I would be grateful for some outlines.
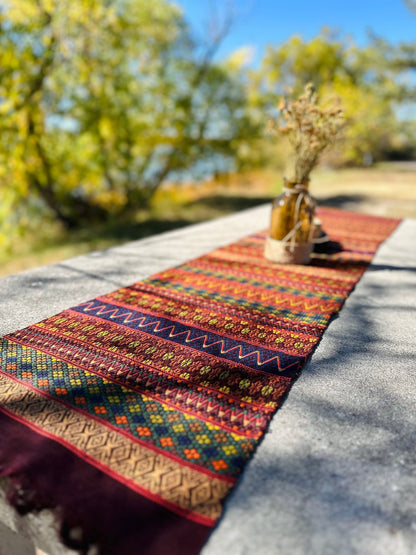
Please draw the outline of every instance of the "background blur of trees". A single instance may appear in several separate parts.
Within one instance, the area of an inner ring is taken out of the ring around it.
[[[215,51],[229,27],[229,20],[214,29],[205,47],[195,41],[179,9],[166,0],[7,0],[0,3],[0,248],[7,247],[14,234],[38,225],[40,220],[56,220],[69,230],[89,222],[126,218],[147,204],[162,182],[202,178],[209,174],[241,171],[255,167],[272,166],[282,170],[286,146],[270,141],[265,132],[269,115],[276,112],[279,97],[290,87],[299,92],[308,81],[313,83],[323,99],[336,95],[341,97],[348,121],[344,141],[325,163],[337,166],[368,164],[377,160],[415,157],[416,120],[405,116],[415,110],[416,44],[391,45],[379,37],[373,37],[366,47],[359,47],[349,38],[336,35],[329,28],[308,42],[295,35],[285,43],[269,46],[258,69],[247,68],[242,50],[221,62],[215,61]],[[413,0],[408,0],[409,14],[416,9]]]

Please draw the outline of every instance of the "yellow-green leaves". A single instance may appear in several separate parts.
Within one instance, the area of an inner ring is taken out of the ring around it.
[[[240,153],[241,140],[247,145],[251,131],[246,102],[246,93],[237,73],[244,56],[234,60],[235,71],[225,65],[215,64],[196,47],[178,7],[165,0],[7,0],[7,8],[0,13],[0,185],[13,191],[4,220],[25,211],[48,215],[70,228],[92,221],[124,216],[148,201],[161,182],[186,170],[188,175],[202,167],[201,160],[231,159]]]

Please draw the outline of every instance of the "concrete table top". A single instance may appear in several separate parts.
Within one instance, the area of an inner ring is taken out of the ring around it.
[[[379,249],[370,267],[346,302],[338,318],[331,322],[314,354],[273,419],[269,429],[226,504],[224,514],[202,551],[202,555],[275,555],[407,555],[416,554],[416,344],[415,340],[416,288],[416,220],[405,220]],[[0,279],[0,335],[19,329],[81,302],[139,280],[268,226],[270,206],[261,206],[232,216],[170,232]],[[0,501],[0,555],[60,555],[74,553],[60,546],[55,534],[53,517],[48,511],[20,518],[6,505],[3,492]]]

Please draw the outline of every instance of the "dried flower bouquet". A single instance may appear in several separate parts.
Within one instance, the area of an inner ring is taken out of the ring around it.
[[[338,136],[344,124],[344,115],[337,101],[326,107],[318,107],[318,97],[309,83],[303,93],[295,100],[282,99],[279,105],[279,117],[271,121],[270,128],[274,134],[287,136],[293,148],[293,157],[292,166],[285,180],[285,184],[282,194],[273,202],[270,230],[270,234],[266,241],[265,250],[266,258],[281,263],[308,263],[313,246],[315,202],[308,192],[309,178],[310,173],[317,164],[322,153]]]
[[[309,177],[311,171],[316,166],[323,151],[337,139],[344,125],[345,120],[343,111],[336,100],[326,107],[319,107],[318,102],[318,96],[310,82],[305,88],[304,93],[295,100],[281,98],[279,106],[280,117],[270,121],[270,131],[276,135],[286,135],[293,148],[293,165],[287,176],[288,180],[303,184]]]

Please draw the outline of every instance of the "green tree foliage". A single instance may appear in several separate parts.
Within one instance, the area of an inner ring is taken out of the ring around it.
[[[348,78],[349,68],[345,65],[346,55],[346,47],[343,42],[330,34],[329,30],[324,30],[322,34],[309,41],[304,41],[301,36],[295,35],[280,45],[269,45],[264,56],[261,69],[268,89],[274,94],[281,95],[288,89],[292,89],[295,96],[300,95],[306,84],[312,81],[316,89],[333,80],[336,76]]]
[[[405,0],[405,3],[409,9],[410,10],[416,13],[416,0]]]
[[[178,8],[164,0],[6,0],[0,8],[0,188],[2,200],[3,239],[22,216],[46,211],[70,229],[87,220],[122,216],[146,204],[163,181],[184,171],[200,173],[204,160],[232,160],[238,151],[240,140],[249,140],[254,130],[247,109],[244,89],[238,79],[238,75],[225,65],[215,64],[211,60],[222,37],[221,29],[202,54],[194,42]]]
[[[126,218],[147,204],[162,182],[182,178],[198,178],[205,174],[263,166],[270,159],[280,170],[286,154],[285,147],[263,140],[269,114],[275,115],[279,99],[290,86],[298,94],[308,82],[313,82],[321,98],[340,96],[349,122],[342,151],[338,155],[337,163],[362,163],[370,155],[376,159],[395,149],[403,149],[415,135],[414,125],[397,119],[398,103],[415,101],[414,84],[415,44],[403,44],[395,47],[375,36],[367,47],[360,48],[352,41],[327,30],[307,42],[297,35],[282,44],[268,47],[259,70],[248,69],[248,49],[241,49],[221,63],[212,61],[228,25],[218,29],[205,49],[196,43],[177,6],[166,0],[2,0],[0,9],[0,249],[14,233],[46,215],[59,221],[69,229],[87,222]],[[407,0],[410,9],[414,9],[414,0]]]
[[[383,38],[375,35],[372,39],[372,46],[373,52],[377,52],[379,73],[386,73],[392,84],[390,98],[399,102],[409,102],[414,103],[416,99],[415,72],[416,70],[416,41],[404,42],[394,45]],[[411,16],[416,16],[416,0],[405,0],[405,3],[409,10]]]
[[[375,39],[366,47],[360,49],[352,40],[340,38],[329,30],[323,30],[322,34],[306,42],[299,36],[293,36],[285,43],[276,47],[270,46],[267,50],[260,70],[263,86],[272,104],[276,107],[278,98],[289,88],[298,94],[308,82],[312,82],[323,99],[337,96],[341,99],[347,121],[344,139],[344,147],[338,151],[337,163],[349,163],[360,164],[372,159],[377,159],[393,148],[399,139],[406,140],[404,126],[398,121],[395,111],[395,103],[400,97],[402,90],[393,66],[388,60],[386,53]]]

